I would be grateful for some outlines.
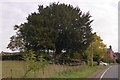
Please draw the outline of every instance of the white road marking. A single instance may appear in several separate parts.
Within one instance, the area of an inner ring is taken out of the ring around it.
[[[106,70],[104,71],[99,80],[101,80],[105,74],[112,66],[111,66]]]

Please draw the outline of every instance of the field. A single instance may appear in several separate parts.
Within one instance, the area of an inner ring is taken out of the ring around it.
[[[102,66],[98,66],[90,67],[85,65],[77,66],[69,66],[63,65],[49,64],[45,69],[43,74],[43,71],[41,70],[34,72],[33,71],[28,74],[27,77],[28,78],[84,78],[88,76],[92,73],[99,69],[100,69],[104,68]],[[2,61],[2,78],[23,78],[24,75],[26,71],[26,66],[24,61]]]

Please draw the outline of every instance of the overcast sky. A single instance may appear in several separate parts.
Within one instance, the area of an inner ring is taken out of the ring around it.
[[[44,5],[44,6],[48,5],[53,2],[57,2],[69,4],[73,5],[74,7],[78,6],[83,12],[85,12],[89,11],[91,16],[94,21],[92,24],[93,32],[97,32],[98,35],[102,38],[104,43],[109,47],[109,45],[112,45],[112,47],[115,52],[118,51],[118,1],[120,0],[43,0],[31,0],[27,1],[17,0],[1,0],[0,3],[0,36],[1,34],[0,41],[0,52],[3,51],[10,51],[7,49],[6,48],[10,40],[10,37],[15,34],[15,30],[14,32],[13,27],[16,23],[18,25],[25,22],[26,21],[26,17],[32,12],[37,12],[38,6],[39,5]]]

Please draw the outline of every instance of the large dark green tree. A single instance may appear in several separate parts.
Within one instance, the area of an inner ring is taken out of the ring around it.
[[[62,53],[62,51],[64,51],[74,53],[80,53],[84,51],[90,44],[92,41],[92,33],[91,22],[94,21],[90,19],[91,17],[89,13],[90,12],[84,13],[77,7],[74,8],[72,5],[68,5],[59,3],[53,3],[48,6],[44,7],[41,4],[38,9],[38,13],[35,12],[30,14],[27,18],[27,22],[20,25],[15,25],[13,29],[17,31],[16,35],[12,36],[9,45],[8,43],[8,48],[15,50],[17,49],[21,51],[28,50],[32,50],[36,52],[40,52],[43,51],[45,52],[51,50],[55,51],[55,54],[58,55]]]

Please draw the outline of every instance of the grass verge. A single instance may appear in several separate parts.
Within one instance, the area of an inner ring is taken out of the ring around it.
[[[27,76],[27,78],[85,78],[94,72],[100,69],[104,68],[104,66],[94,66],[92,67],[84,65],[76,66],[71,66],[61,65],[52,64],[48,65],[49,66],[45,69],[44,74],[43,74],[42,70],[38,70],[38,71],[34,73],[35,72],[30,72]],[[2,78],[22,78],[24,74],[26,71],[26,66],[24,62],[25,61],[2,61]]]
[[[86,78],[94,72],[96,71],[104,68],[104,66],[95,66],[91,67],[86,65],[81,65],[83,66],[79,66],[81,67],[75,70],[73,68],[73,71],[71,71],[63,72],[62,74],[58,74],[52,77],[53,78]]]

